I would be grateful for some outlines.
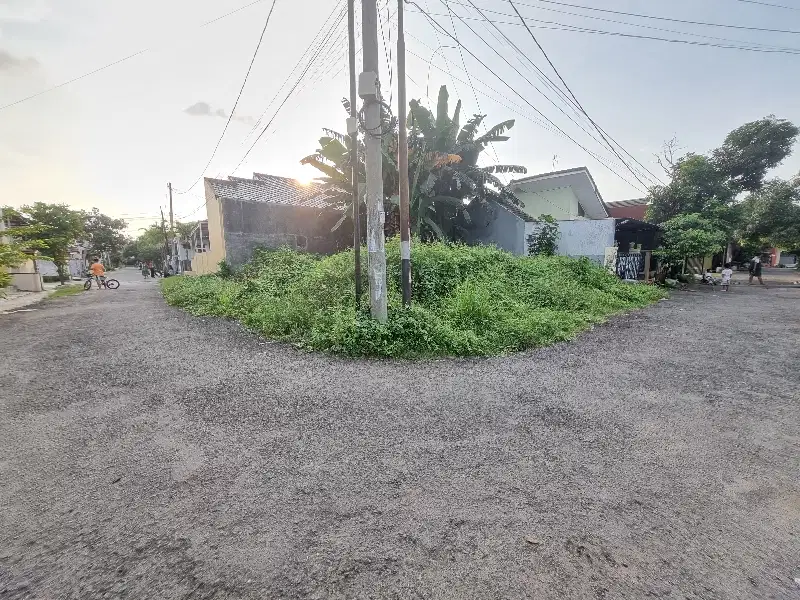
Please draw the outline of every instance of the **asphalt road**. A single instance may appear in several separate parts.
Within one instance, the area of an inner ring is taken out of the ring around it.
[[[800,579],[800,290],[740,288],[729,294],[686,293],[588,332],[574,342],[521,355],[485,360],[447,360],[419,363],[341,360],[270,343],[222,320],[192,317],[164,305],[155,285],[129,270],[117,291],[94,291],[37,305],[33,311],[0,316],[0,599],[125,598],[167,599],[392,598],[444,599],[799,598]]]

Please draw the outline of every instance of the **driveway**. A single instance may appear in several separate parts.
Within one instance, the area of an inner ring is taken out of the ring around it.
[[[37,305],[33,311],[0,316],[0,597],[4,599],[129,598],[165,599],[394,598],[444,599],[799,598],[800,569],[800,290],[735,287],[732,293],[686,293],[583,334],[577,341],[521,355],[483,360],[444,360],[420,363],[345,360],[297,351],[259,338],[224,320],[192,317],[164,305],[156,285],[131,270],[120,273],[120,290],[90,292]]]

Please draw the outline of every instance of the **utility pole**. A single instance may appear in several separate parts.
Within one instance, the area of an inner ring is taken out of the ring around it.
[[[411,302],[410,203],[409,192],[409,179],[407,125],[406,74],[404,27],[404,0],[398,0],[397,64],[398,68],[398,108],[399,130],[398,157],[400,222],[401,257],[402,290],[403,304],[408,307]]]
[[[355,22],[355,0],[348,0],[348,28],[349,52],[350,102],[350,117],[347,123],[347,129],[349,136],[350,149],[353,214],[354,234],[355,290],[356,309],[359,309],[362,291],[361,254],[361,227],[359,182],[357,96],[356,75]]]
[[[162,232],[164,236],[164,244],[165,242],[164,251],[164,258],[162,262],[162,269],[166,271],[167,260],[169,253],[169,243],[166,228],[164,215],[163,208],[160,209],[161,215],[161,224]],[[163,270],[162,275],[163,277]]]
[[[366,176],[367,238],[370,303],[372,317],[380,322],[386,322],[387,316],[386,263],[383,225],[385,218],[383,207],[382,150],[381,134],[383,127],[379,75],[379,58],[377,32],[377,7],[376,0],[362,0],[362,19],[363,71],[359,78],[359,94],[364,101],[364,118],[366,154],[365,158]]]
[[[174,273],[178,274],[177,255],[177,245],[175,241],[174,224],[172,189],[171,182],[168,183],[169,201],[170,234],[171,238],[170,249],[171,259],[170,261],[173,267]]]

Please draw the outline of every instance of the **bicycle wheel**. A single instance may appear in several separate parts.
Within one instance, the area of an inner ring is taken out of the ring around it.
[[[106,287],[109,289],[117,289],[120,285],[118,281],[114,279],[107,279],[105,283]]]
[[[84,286],[83,286],[85,290],[89,290],[91,288],[92,284],[92,280],[90,279],[89,279],[84,283]]]

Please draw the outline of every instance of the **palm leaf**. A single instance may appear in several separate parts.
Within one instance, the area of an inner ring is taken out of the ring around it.
[[[301,164],[307,164],[312,166],[322,172],[334,181],[338,183],[346,184],[349,183],[349,179],[333,166],[329,165],[315,157],[307,157],[301,161]]]
[[[443,231],[438,224],[429,217],[425,216],[423,220],[439,239],[444,239],[445,236]]]
[[[329,137],[335,139],[344,145],[347,145],[349,142],[349,137],[342,134],[333,130],[327,128],[323,128],[323,132]]]
[[[436,126],[437,132],[443,132],[450,123],[448,112],[448,108],[449,94],[445,85],[441,85],[439,92],[437,105]]]
[[[523,166],[517,165],[492,165],[490,166],[484,167],[480,169],[488,173],[519,173],[523,174],[527,173],[527,169]]]
[[[409,105],[410,121],[411,126],[419,130],[423,137],[427,138],[432,137],[435,131],[435,126],[433,116],[429,110],[421,105],[418,100],[411,100]]]
[[[474,114],[473,116],[465,125],[461,130],[456,141],[462,143],[473,141],[480,125],[486,116],[487,115]]]
[[[510,138],[503,136],[500,135],[514,126],[516,120],[512,119],[500,123],[491,128],[482,136],[474,140],[476,144],[486,144],[495,141],[505,141]]]
[[[337,139],[330,137],[322,137],[319,141],[321,147],[318,151],[318,154],[338,167],[341,168],[348,162],[348,151],[345,145]]]

